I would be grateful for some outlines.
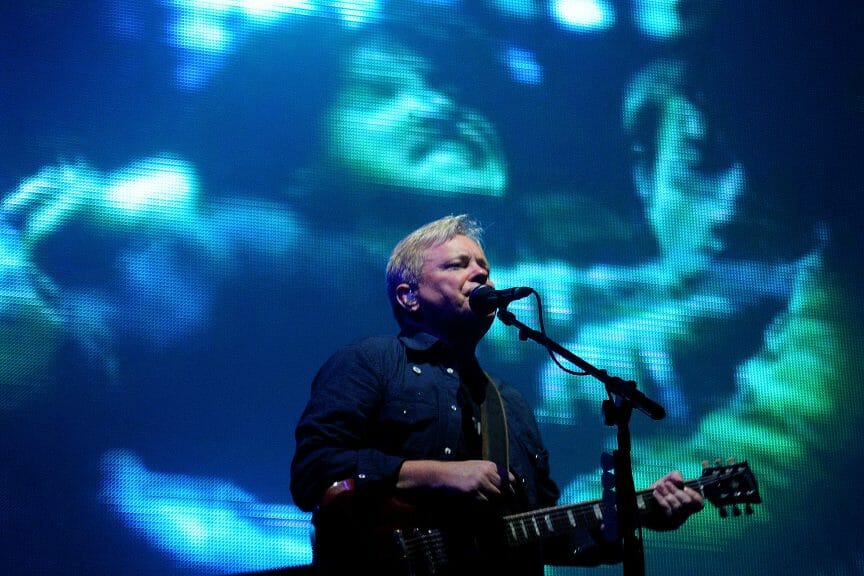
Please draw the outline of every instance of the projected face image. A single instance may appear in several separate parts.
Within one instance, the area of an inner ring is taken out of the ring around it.
[[[150,251],[151,259],[141,258],[140,242],[171,232],[176,236],[195,236],[197,185],[191,165],[169,157],[154,157],[135,162],[115,172],[105,174],[82,163],[47,166],[34,175],[23,179],[17,188],[0,202],[0,315],[0,361],[0,381],[11,383],[17,391],[0,396],[0,406],[25,405],[61,381],[54,367],[61,344],[71,339],[92,364],[101,366],[111,380],[116,380],[111,352],[112,327],[127,330],[149,323],[142,335],[151,339],[157,324],[176,334],[196,324],[198,312],[203,307],[189,304],[204,299],[201,285],[186,281],[195,274],[175,274],[188,266],[188,259],[166,267],[171,258],[164,245]],[[110,236],[124,231],[137,245],[138,254],[131,250],[120,251],[116,262],[106,268],[118,273],[118,289],[109,297],[111,281],[106,279],[98,286],[87,285],[101,268],[92,255],[95,239]],[[130,322],[130,308],[142,309],[145,322]],[[81,241],[69,243],[69,230],[83,231]],[[175,295],[188,285],[193,286],[182,300]],[[151,314],[159,306],[165,314]]]
[[[657,257],[635,266],[599,263],[587,269],[552,267],[546,261],[495,272],[500,285],[530,284],[545,294],[565,283],[571,298],[554,301],[577,329],[565,347],[584,359],[638,385],[667,409],[667,421],[677,429],[677,435],[649,437],[638,440],[638,469],[648,469],[657,462],[673,462],[683,470],[715,454],[758,462],[762,489],[791,511],[802,505],[802,484],[819,486],[828,473],[820,462],[822,448],[801,438],[844,437],[844,426],[825,417],[845,402],[842,382],[861,370],[859,363],[828,353],[858,339],[849,335],[847,297],[836,294],[838,282],[827,273],[821,245],[793,259],[749,257],[727,252],[718,232],[724,224],[738,220],[737,201],[745,189],[744,169],[715,148],[709,111],[685,90],[684,69],[675,62],[663,61],[650,65],[635,77],[625,98],[624,122],[639,152],[633,178],[659,249]],[[594,414],[605,395],[601,382],[567,373],[551,360],[541,369],[537,379],[541,400],[535,412],[541,421],[562,425],[585,423]],[[720,516],[708,516],[708,529],[689,531],[684,539],[691,546],[717,545],[723,535]],[[582,501],[590,495],[593,478],[577,475],[565,489],[565,500]],[[758,516],[743,531],[768,521]],[[638,472],[636,486],[651,480]],[[514,339],[512,330],[499,337]],[[521,302],[510,308],[519,313]]]
[[[47,166],[25,179],[0,205],[0,412],[22,418],[33,405],[67,394],[97,399],[108,384],[115,401],[140,389],[141,377],[122,368],[118,342],[132,342],[137,354],[157,356],[209,335],[213,320],[212,307],[229,269],[234,273],[265,267],[291,251],[299,225],[285,207],[257,201],[210,202],[200,211],[197,172],[193,165],[169,155],[136,160],[113,172],[102,172],[82,164]],[[110,513],[164,554],[192,567],[218,571],[228,565],[247,568],[310,562],[305,527],[309,520],[290,505],[264,504],[227,479],[155,472],[147,469],[133,450],[104,455],[102,500]],[[68,378],[70,358],[93,378],[82,382]],[[82,468],[87,467],[88,455],[76,454]],[[169,441],[175,447],[182,444],[182,435]],[[95,422],[88,425],[105,433]]]
[[[108,176],[83,163],[48,166],[35,175],[24,179],[18,188],[0,202],[0,209],[22,224],[22,239],[25,247],[31,252],[70,222],[84,222],[99,230],[124,230],[137,232],[152,229],[188,232],[197,221],[196,213],[199,192],[194,170],[186,161],[166,155],[139,160]]]
[[[61,324],[60,315],[50,297],[52,291],[50,282],[39,274],[27,257],[19,233],[0,220],[0,302],[0,324],[3,328],[0,332],[0,410],[25,405],[37,393],[42,391],[54,379],[54,357],[60,342]]]
[[[330,112],[327,127],[331,152],[335,159],[364,178],[380,184],[412,188],[421,193],[436,195],[448,195],[464,193],[497,196],[503,195],[507,184],[507,171],[494,126],[477,111],[465,108],[430,81],[431,63],[423,57],[391,41],[377,39],[358,46],[348,57],[343,88]]]
[[[835,471],[825,464],[835,454],[845,453],[854,432],[839,419],[825,416],[847,411],[845,406],[856,405],[846,417],[860,420],[860,387],[851,388],[843,383],[862,371],[860,359],[838,355],[836,351],[857,342],[860,337],[860,328],[848,325],[852,305],[818,256],[812,256],[799,270],[785,310],[775,318],[766,330],[757,351],[738,365],[734,373],[736,392],[733,402],[722,403],[698,421],[692,434],[677,441],[655,438],[640,440],[633,452],[639,454],[637,468],[658,461],[677,460],[686,467],[722,450],[723,456],[757,462],[761,494],[770,495],[775,510],[795,511],[817,506],[819,487],[829,482]],[[731,542],[740,541],[740,534],[757,534],[769,524],[776,526],[778,518],[763,514],[758,510],[734,531],[722,536],[729,522],[718,515],[706,515],[706,529],[689,531],[682,540],[682,546],[716,546],[723,536]],[[787,565],[795,573],[819,573],[825,559],[813,554]],[[792,514],[793,521],[784,529],[785,537],[805,541],[812,539],[812,524],[794,522],[797,512]],[[775,559],[788,552],[788,548],[771,549],[770,539],[765,539],[759,553]],[[832,438],[829,446],[811,439]],[[771,571],[770,565],[758,570],[752,565],[753,572]],[[575,481],[567,490],[579,491],[579,485]],[[708,345],[713,351],[718,342],[713,341]]]
[[[634,77],[625,96],[623,124],[640,156],[634,169],[634,183],[644,205],[645,213],[658,242],[664,267],[674,282],[699,270],[724,247],[719,234],[720,228],[734,217],[738,200],[745,188],[744,168],[735,162],[719,162],[713,155],[711,138],[714,128],[708,121],[707,110],[685,91],[687,69],[682,61],[661,59],[647,66]]]

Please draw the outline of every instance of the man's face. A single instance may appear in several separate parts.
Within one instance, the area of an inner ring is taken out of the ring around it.
[[[488,120],[476,112],[459,107],[453,99],[429,82],[429,64],[424,58],[393,43],[380,41],[360,45],[348,60],[346,83],[328,117],[329,147],[335,159],[362,177],[381,184],[412,188],[420,193],[438,195],[465,193],[499,196],[503,194],[507,183],[506,167],[494,128]]]
[[[704,113],[688,99],[682,96],[676,96],[671,98],[665,107],[658,130],[658,162],[663,162],[677,166],[679,170],[699,170],[703,161],[704,151],[708,130],[707,121]]]
[[[454,331],[469,331],[463,335],[476,336],[477,340],[485,334],[494,319],[494,313],[484,316],[480,316],[471,311],[469,304],[470,293],[478,286],[485,284],[495,287],[489,279],[489,266],[482,248],[473,240],[465,236],[458,235],[449,241],[426,250],[421,278],[417,288],[417,298],[422,321],[429,327],[445,336],[453,335]]]

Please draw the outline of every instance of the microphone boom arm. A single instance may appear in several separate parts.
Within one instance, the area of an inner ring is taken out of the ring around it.
[[[580,368],[585,372],[603,383],[607,391],[612,395],[620,397],[630,402],[634,408],[642,412],[654,420],[660,420],[665,417],[666,411],[661,405],[649,398],[638,389],[634,381],[628,381],[616,376],[609,375],[605,370],[599,369],[565,348],[542,333],[529,327],[517,320],[514,314],[505,308],[500,308],[497,313],[497,317],[504,324],[518,328],[520,340],[531,339],[563,357]]]

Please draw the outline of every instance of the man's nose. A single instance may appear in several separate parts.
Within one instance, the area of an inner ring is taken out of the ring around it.
[[[420,95],[412,95],[404,97],[402,102],[415,118],[423,120],[430,123],[444,123],[451,122],[455,106],[453,100],[444,93],[436,90],[429,90]]]
[[[475,264],[472,270],[471,280],[480,284],[486,284],[489,280],[489,275],[488,271],[483,267],[479,265]]]

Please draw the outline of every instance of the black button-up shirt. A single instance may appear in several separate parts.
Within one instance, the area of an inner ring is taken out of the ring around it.
[[[353,478],[358,488],[371,482],[395,487],[401,463],[410,459],[459,460],[469,456],[459,392],[460,378],[458,367],[441,341],[426,333],[403,334],[398,337],[370,337],[354,343],[335,353],[320,369],[313,382],[310,400],[296,428],[296,448],[291,471],[291,488],[295,503],[304,510],[314,510],[328,486],[337,481]],[[510,440],[510,466],[524,490],[527,505],[533,507],[554,505],[560,492],[549,476],[548,454],[529,406],[517,389],[495,379],[504,401]]]
[[[307,511],[317,511],[328,487],[350,479],[358,492],[363,488],[369,493],[394,494],[401,464],[407,460],[429,459],[447,461],[475,458],[476,443],[467,442],[466,431],[470,417],[463,419],[464,394],[460,395],[460,376],[457,364],[443,342],[426,333],[401,334],[397,337],[368,337],[338,351],[323,364],[312,383],[311,396],[295,430],[296,449],[291,468],[291,491],[296,505]],[[550,476],[548,456],[532,411],[520,391],[495,378],[505,409],[509,442],[509,465],[516,478],[518,499],[507,511],[511,512],[555,506],[560,490]],[[547,541],[546,560],[555,563],[593,564],[597,561],[573,552],[592,542],[580,537],[580,544],[560,542],[552,556]],[[498,559],[507,574],[542,574],[544,561],[539,554],[524,550],[515,563],[503,558]],[[345,569],[356,568],[351,557],[336,560],[347,562]],[[468,511],[455,507],[456,518]],[[338,549],[327,554],[348,556]],[[341,541],[351,540],[354,534],[350,532]]]

